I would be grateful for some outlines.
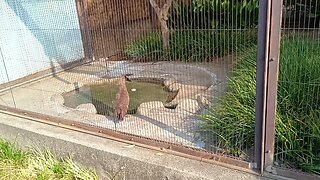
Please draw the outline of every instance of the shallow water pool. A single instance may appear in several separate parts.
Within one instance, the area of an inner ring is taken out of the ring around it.
[[[114,111],[114,104],[119,87],[114,83],[101,83],[103,84],[91,85],[87,85],[80,88],[76,90],[62,94],[64,98],[64,105],[68,107],[75,108],[81,104],[92,103],[97,110],[98,114],[112,116]],[[139,105],[145,102],[156,101],[160,101],[166,104],[173,100],[177,93],[178,92],[169,92],[164,85],[156,83],[144,82],[134,81],[126,82],[127,89],[129,93],[130,100],[128,114],[135,114]]]

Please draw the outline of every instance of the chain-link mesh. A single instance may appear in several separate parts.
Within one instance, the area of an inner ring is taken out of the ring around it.
[[[161,1],[147,0],[126,1],[106,0],[69,1],[65,0],[42,1],[32,0],[10,0],[0,2],[0,46],[1,50],[0,75],[1,85],[0,104],[63,118],[100,127],[153,139],[232,156],[247,161],[251,161],[254,146],[256,66],[258,11],[258,0],[239,1],[235,0],[165,0]],[[123,83],[120,79],[126,76],[127,80]],[[119,117],[125,114],[123,121],[119,121]],[[24,85],[14,86],[23,81]],[[46,77],[50,73],[54,73]]]
[[[276,129],[276,140],[275,165],[291,169],[297,169],[320,175],[320,108],[319,104],[320,100],[320,57],[319,38],[320,6],[320,2],[316,0],[284,0],[283,11],[282,36],[280,54],[280,69],[278,89],[278,97]]]

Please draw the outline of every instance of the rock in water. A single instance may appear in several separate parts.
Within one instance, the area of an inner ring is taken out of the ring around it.
[[[94,114],[98,113],[97,112],[97,111],[94,105],[90,103],[86,103],[88,104],[82,104],[76,107],[76,110],[83,111]]]
[[[192,99],[183,99],[185,100],[180,100],[182,101],[178,104],[177,109],[185,111],[191,113],[196,113],[200,108],[197,101]]]

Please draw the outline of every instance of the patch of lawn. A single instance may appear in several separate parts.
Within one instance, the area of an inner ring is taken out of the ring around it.
[[[97,174],[94,171],[86,169],[78,165],[71,160],[71,158],[66,158],[59,160],[53,156],[53,154],[48,151],[41,152],[37,150],[29,151],[24,151],[18,148],[12,144],[4,140],[0,140],[0,175],[1,179],[19,180],[26,179],[44,180],[57,179],[72,180],[76,179],[83,180],[97,180],[98,178]]]

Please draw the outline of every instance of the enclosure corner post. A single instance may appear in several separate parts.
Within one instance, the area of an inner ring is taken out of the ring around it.
[[[261,169],[261,173],[263,170],[263,160],[264,156],[263,152],[264,144],[264,136],[265,118],[266,100],[267,74],[267,70],[268,48],[270,25],[270,1],[266,0],[259,0],[259,8],[258,41],[258,49],[257,62],[256,85],[256,109],[255,132],[255,144],[254,161],[256,169]]]
[[[270,36],[269,46],[268,65],[268,70],[267,93],[267,97],[266,116],[265,121],[266,119],[265,130],[265,152],[264,169],[270,169],[273,165],[274,160],[275,144],[275,132],[276,120],[277,98],[278,79],[279,69],[280,46],[281,32],[282,8],[283,0],[272,0],[271,3]]]
[[[261,170],[261,174],[271,168],[274,160],[275,128],[276,111],[277,91],[278,79],[279,63],[280,41],[282,10],[282,0],[261,0],[259,7],[259,30],[257,66],[256,103],[256,114],[255,137],[255,161],[257,168]]]

